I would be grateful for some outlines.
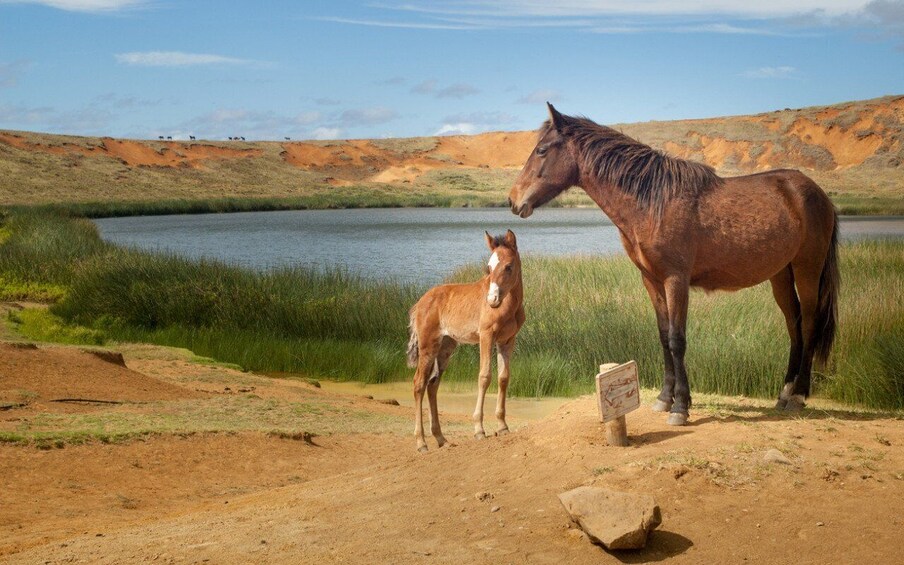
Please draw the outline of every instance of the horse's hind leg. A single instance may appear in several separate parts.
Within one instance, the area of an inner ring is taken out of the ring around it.
[[[785,407],[789,411],[796,411],[802,409],[810,392],[811,371],[815,348],[816,335],[815,320],[818,302],[819,284],[821,273],[821,266],[794,264],[793,269],[800,305],[800,327],[802,339],[802,351],[796,377]]]
[[[435,354],[432,352],[426,352],[423,347],[419,352],[418,363],[415,374],[413,386],[415,410],[415,428],[416,446],[419,451],[424,452],[428,450],[424,434],[423,425],[423,397],[427,389],[428,381],[433,371],[435,362]]]
[[[663,350],[664,366],[663,384],[661,393],[653,404],[652,410],[658,412],[667,412],[672,408],[675,383],[675,374],[674,363],[669,344],[669,317],[663,287],[643,275],[643,283],[649,295],[655,311],[660,342]]]
[[[801,308],[794,286],[794,276],[790,265],[770,279],[773,295],[785,318],[787,330],[790,338],[790,349],[788,366],[783,387],[776,405],[777,409],[784,409],[787,405],[788,400],[792,393],[796,376],[800,367],[802,355]]]
[[[439,352],[435,360],[433,373],[430,378],[427,384],[427,389],[431,419],[431,431],[437,442],[440,448],[447,442],[442,433],[438,413],[438,405],[437,396],[441,378],[448,364],[449,359],[454,351],[457,345],[455,341],[448,337],[444,337],[441,343]]]

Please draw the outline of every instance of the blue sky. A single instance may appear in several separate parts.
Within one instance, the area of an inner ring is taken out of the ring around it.
[[[544,119],[546,99],[566,113],[584,114],[604,124],[751,113],[904,93],[904,0],[744,0],[570,0],[352,1],[0,0],[0,129],[142,138],[195,136],[216,139],[234,135],[250,139],[391,137],[533,129]]]

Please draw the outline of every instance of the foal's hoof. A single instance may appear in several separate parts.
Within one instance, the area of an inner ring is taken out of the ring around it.
[[[667,424],[673,426],[683,426],[687,423],[689,415],[686,413],[674,412],[670,412],[669,416],[667,420]]]
[[[436,439],[439,449],[448,443],[446,439],[442,436]]]
[[[510,433],[509,429],[506,427],[498,430],[497,429],[496,435],[499,436],[507,435]]]
[[[803,395],[793,395],[787,399],[784,408],[785,412],[800,412],[806,405],[805,400]]]
[[[780,397],[777,401],[775,407],[776,410],[784,410],[786,407],[788,402],[788,398],[782,398]]]
[[[666,402],[658,399],[651,405],[651,410],[654,412],[668,412],[671,410],[672,404],[671,402]]]
[[[475,439],[480,440],[486,439],[487,436],[486,436],[485,432],[479,432],[474,434]]]
[[[424,453],[428,452],[428,448],[425,444],[424,446],[420,446],[417,451],[420,453]]]

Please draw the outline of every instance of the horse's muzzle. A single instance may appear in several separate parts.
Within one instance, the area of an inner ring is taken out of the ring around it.
[[[533,206],[526,202],[519,205],[512,204],[511,209],[512,213],[521,217],[522,218],[528,218],[533,212]]]

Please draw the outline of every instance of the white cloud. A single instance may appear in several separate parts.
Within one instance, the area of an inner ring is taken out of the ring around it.
[[[341,136],[342,132],[341,128],[319,127],[311,131],[310,138],[317,140],[326,140],[337,139]]]
[[[470,135],[476,132],[477,128],[474,123],[463,122],[458,123],[446,123],[442,125],[440,129],[433,133],[434,136],[453,135]]]
[[[437,81],[433,79],[422,81],[422,82],[412,87],[410,91],[417,94],[431,94],[435,92],[437,85]]]
[[[395,111],[384,107],[369,107],[371,108],[351,109],[341,112],[340,121],[343,125],[349,126],[362,125],[374,125],[384,123],[395,119],[399,116]]]
[[[212,54],[189,53],[174,51],[150,51],[148,52],[129,52],[115,55],[116,60],[121,63],[134,66],[165,67],[183,67],[205,65],[246,65],[261,64],[261,62]]]
[[[561,93],[555,90],[549,89],[541,89],[532,92],[518,99],[516,103],[525,104],[541,104],[547,102],[555,102],[561,100]]]
[[[7,88],[16,86],[19,77],[30,64],[30,62],[26,60],[19,60],[7,63],[0,62],[0,88]]]
[[[794,76],[796,69],[791,66],[783,66],[771,67],[767,66],[756,69],[748,70],[742,73],[741,76],[748,78],[758,79],[781,78],[788,78]]]
[[[113,12],[122,10],[142,7],[147,4],[147,0],[0,0],[0,3],[9,3],[36,4],[68,11],[85,12]]]
[[[478,94],[480,90],[471,85],[463,83],[457,83],[441,89],[436,92],[436,98],[453,98],[460,99],[472,95]]]
[[[780,17],[813,12],[835,15],[860,11],[870,0],[798,0],[791,2],[784,0],[762,0],[755,2],[744,0],[625,0],[570,0],[559,2],[551,2],[547,0],[470,0],[465,3],[452,4],[439,0],[430,0],[412,4],[398,4],[386,6],[392,10],[436,15],[480,16],[486,18],[513,18],[536,17],[552,18],[597,17],[635,15],[677,16],[698,15],[728,15],[744,17]]]
[[[311,18],[316,20],[330,22],[355,25],[376,27],[397,28],[437,30],[470,30],[481,29],[482,26],[478,26],[466,24],[419,22],[406,22],[354,19],[335,17],[320,17],[318,18]]]

